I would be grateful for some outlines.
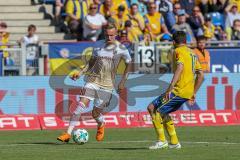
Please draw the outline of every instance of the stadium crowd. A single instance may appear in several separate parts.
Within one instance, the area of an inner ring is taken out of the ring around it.
[[[61,20],[65,21],[72,35],[79,40],[86,40],[95,41],[103,38],[102,33],[102,28],[108,23],[113,23],[117,26],[119,33],[119,39],[122,34],[120,33],[127,33],[128,40],[131,42],[143,42],[171,40],[171,35],[176,31],[181,30],[187,32],[187,38],[189,43],[195,42],[198,36],[205,36],[209,41],[222,40],[240,40],[240,0],[158,0],[79,0],[55,0],[55,19],[56,24],[60,24]]]

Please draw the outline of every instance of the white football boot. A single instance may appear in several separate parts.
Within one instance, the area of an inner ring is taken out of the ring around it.
[[[175,144],[169,144],[169,148],[172,149],[181,149],[181,144],[179,143]]]
[[[149,147],[149,149],[153,150],[156,149],[161,149],[169,147],[168,146],[168,142],[167,141],[163,142],[161,141],[157,141],[156,143]]]

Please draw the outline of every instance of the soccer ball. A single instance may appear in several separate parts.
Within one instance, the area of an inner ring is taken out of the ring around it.
[[[85,144],[87,141],[88,143],[89,135],[87,131],[88,130],[82,129],[76,129],[78,130],[74,130],[72,134],[73,139],[75,143],[80,144]]]

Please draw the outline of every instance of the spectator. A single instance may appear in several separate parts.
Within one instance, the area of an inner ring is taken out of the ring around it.
[[[100,13],[105,16],[105,17],[107,20],[113,16],[117,14],[117,10],[114,9],[112,0],[105,0],[103,4],[101,5],[100,9]]]
[[[181,3],[177,2],[173,5],[173,12],[176,17],[177,17],[177,12],[182,9],[180,4]]]
[[[177,13],[180,9],[181,11],[181,6],[179,2],[176,2],[173,7],[173,12],[175,19],[173,20],[175,20],[173,25],[176,24],[178,16],[177,17]]]
[[[240,13],[240,0],[230,0],[230,4],[234,3],[237,4],[238,8],[238,12]]]
[[[204,24],[204,18],[201,12],[200,13],[200,8],[197,6],[196,5],[193,9],[192,15],[189,15],[191,16],[187,19],[187,23],[190,25],[195,37],[197,36],[197,34]]]
[[[237,20],[234,20],[233,25],[234,26],[230,28],[226,28],[227,35],[227,39],[230,40],[240,40],[240,20],[239,19],[235,19]]]
[[[84,12],[81,9],[81,5],[79,1],[77,0],[68,0],[66,6],[66,11],[67,15],[66,20],[68,24],[68,26],[72,34],[79,39],[81,39],[82,25],[82,20],[84,16],[82,13]]]
[[[138,7],[139,13],[143,16],[147,14],[147,6],[145,1],[143,0],[131,0],[131,4],[136,3],[134,4],[138,4]]]
[[[159,56],[160,60],[159,58],[160,65],[159,63],[159,73],[163,73],[170,72],[171,70],[171,61],[173,57],[172,56],[172,43],[169,43],[172,41],[172,37],[168,34],[163,34],[160,39],[160,41],[165,43],[166,44],[161,44],[161,42],[158,46],[158,48],[161,49],[161,56]]]
[[[20,43],[22,43],[26,45],[31,44],[38,44],[39,42],[39,37],[35,34],[36,32],[36,26],[32,24],[28,26],[28,31],[27,35],[26,35],[22,38],[20,39]]]
[[[7,31],[7,24],[4,22],[0,22],[0,50],[3,49],[7,48],[8,47],[7,44],[9,41],[9,35],[10,35]],[[5,58],[9,57],[9,55],[7,51],[4,51],[3,53],[3,57]]]
[[[203,15],[205,15],[211,12],[218,12],[223,14],[228,4],[229,0],[201,0],[200,4],[199,5],[199,6],[201,10]]]
[[[148,13],[144,16],[145,20],[145,26],[146,24],[145,31],[151,35],[151,39],[156,40],[158,36],[159,36],[163,33],[168,33],[168,30],[166,26],[163,18],[161,14],[156,11],[156,4],[152,2],[150,2],[148,6]]]
[[[100,13],[100,8],[102,3],[101,0],[93,0],[93,3],[98,6],[97,7],[98,9],[97,8],[97,13]]]
[[[124,14],[125,15],[129,14],[128,13],[128,5],[126,1],[127,0],[113,0],[113,5],[114,11],[115,9],[118,13],[118,7],[120,6],[124,6],[125,7]]]
[[[61,14],[64,10],[66,0],[56,0],[55,3],[55,21],[56,25],[59,25],[61,20]]]
[[[26,61],[27,67],[26,74],[29,75],[37,75],[38,60],[39,56],[39,48],[38,43],[39,45],[39,39],[37,35],[35,34],[37,29],[35,25],[32,24],[28,26],[28,33],[24,37],[20,39],[20,43],[24,44],[26,47]]]
[[[195,54],[196,54],[201,65],[203,71],[206,72],[210,72],[210,57],[209,53],[205,48],[206,44],[206,40],[204,36],[201,36],[197,37],[197,48],[194,49]]]
[[[137,33],[133,30],[132,24],[130,20],[127,20],[125,23],[125,30],[127,31],[128,35],[128,40],[133,43],[134,42],[139,42],[139,38]]]
[[[89,10],[89,14],[84,18],[83,25],[83,34],[84,40],[96,41],[101,33],[102,31],[102,27],[107,24],[107,22],[103,15],[97,13],[97,5],[93,4],[91,4]]]
[[[227,12],[226,22],[225,23],[225,28],[231,27],[230,28],[233,26],[233,21],[236,19],[240,19],[240,14],[238,12],[238,7],[236,3],[232,3],[234,4],[231,4],[227,7],[231,9],[230,10],[229,12]],[[228,9],[226,10],[228,11]]]
[[[163,15],[165,22],[165,23],[169,30],[170,29],[171,29],[174,24],[176,23],[175,18],[173,11],[173,5],[171,1],[172,0],[161,0],[156,2],[158,2],[158,4],[159,7],[158,8],[160,13]]]
[[[190,14],[191,16],[192,12],[192,11],[195,5],[195,0],[179,0],[179,2],[181,6],[181,8],[185,10],[186,11],[186,15],[184,15],[188,18]]]
[[[97,5],[97,13],[101,12],[100,11],[101,4],[102,4],[100,0],[84,0],[80,2],[81,6],[83,10],[82,12],[85,17],[88,13],[90,6],[92,3],[96,5]]]
[[[179,10],[177,14],[178,14],[178,19],[177,23],[173,26],[172,31],[173,34],[176,31],[184,31],[187,35],[187,39],[188,43],[193,42],[195,42],[195,38],[193,34],[192,30],[188,23],[186,23],[186,17],[185,13],[186,14],[185,10]]]
[[[139,40],[143,40],[143,33],[145,26],[144,19],[141,15],[138,10],[138,4],[134,3],[133,3],[130,8],[130,12],[129,12],[128,16],[131,22],[132,26],[132,30],[138,35],[139,39]]]
[[[215,26],[213,25],[211,20],[212,20],[210,15],[207,15],[205,18],[205,22],[203,26],[203,33],[204,37],[208,39],[209,40],[217,40],[215,36]],[[201,35],[200,33],[199,35]]]
[[[124,14],[124,13],[126,9],[123,5],[121,5],[118,7],[118,11],[116,16],[115,14],[112,18],[114,19],[116,27],[117,27],[118,32],[119,32],[124,29],[125,22],[128,20],[128,16]]]

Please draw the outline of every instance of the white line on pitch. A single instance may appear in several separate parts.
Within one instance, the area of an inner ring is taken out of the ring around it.
[[[146,143],[153,142],[155,141],[147,140],[140,140],[138,141],[110,141],[100,142],[100,143],[98,142],[91,142],[88,144],[98,144],[100,145],[101,143],[104,144],[112,144],[129,143]],[[226,142],[197,142],[183,141],[180,143],[185,144],[207,144],[224,145],[240,145],[240,143]],[[60,143],[51,143],[47,144],[49,143],[35,144],[27,143],[23,144],[19,143],[20,144],[0,144],[0,147],[5,147],[9,146],[7,147],[23,146],[27,146],[44,145],[52,145],[56,144],[57,145],[63,145]]]

